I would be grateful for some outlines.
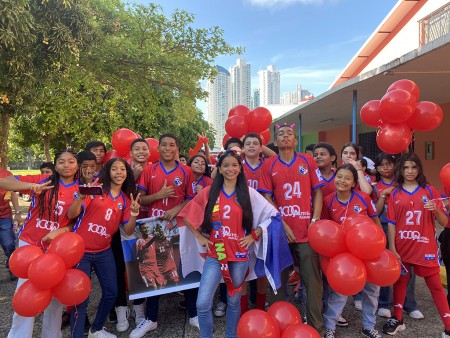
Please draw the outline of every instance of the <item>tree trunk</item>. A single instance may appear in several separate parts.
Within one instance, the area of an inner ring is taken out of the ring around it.
[[[8,162],[8,140],[10,125],[10,114],[5,112],[1,113],[0,114],[0,124],[1,128],[0,139],[0,167],[5,168],[7,168]]]
[[[50,153],[50,136],[48,135],[44,135],[43,139],[44,151],[45,158],[47,162],[52,162],[51,156]]]

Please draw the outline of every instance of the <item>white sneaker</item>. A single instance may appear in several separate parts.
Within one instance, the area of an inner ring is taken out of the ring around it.
[[[143,320],[145,320],[144,304],[140,304],[138,305],[133,305],[132,315],[135,319],[135,322],[136,326]]]
[[[420,310],[415,310],[413,311],[408,313],[410,317],[411,316],[414,319],[424,319],[424,316]]]
[[[214,315],[218,317],[221,317],[225,315],[226,314],[227,304],[223,303],[224,302],[220,302],[215,306],[214,311]]]
[[[104,327],[103,329],[94,333],[90,332],[92,331],[90,330],[89,329],[88,338],[117,338],[117,336],[106,331]]]
[[[154,322],[150,320],[144,319],[145,320],[141,321],[135,329],[130,332],[129,338],[140,338],[144,336],[147,332],[154,330],[157,328],[157,322]]]
[[[378,310],[378,314],[380,317],[389,318],[391,317],[391,311],[389,309],[383,308],[379,308]]]
[[[189,324],[197,328],[198,329],[200,329],[199,326],[198,316],[194,317],[189,319]]]
[[[354,303],[355,309],[359,311],[362,311],[362,301],[360,300],[355,300]]]
[[[115,307],[115,309],[117,317],[116,329],[118,332],[122,332],[126,331],[129,327],[128,317],[129,315],[129,310],[127,306],[117,306],[119,307]]]

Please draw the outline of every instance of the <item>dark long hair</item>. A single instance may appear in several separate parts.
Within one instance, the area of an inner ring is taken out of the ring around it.
[[[220,168],[224,159],[228,157],[233,157],[238,161],[240,168],[240,172],[237,178],[237,181],[235,189],[237,201],[242,209],[242,225],[247,234],[250,233],[253,225],[253,219],[252,208],[250,200],[249,190],[247,184],[246,178],[245,178],[240,157],[232,150],[228,150],[219,157],[217,165]],[[211,186],[205,211],[204,219],[201,227],[201,231],[206,234],[210,234],[212,228],[211,219],[213,208],[222,189],[224,181],[223,175],[220,172],[215,178]]]
[[[400,187],[404,184],[404,176],[403,178],[404,170],[404,165],[406,161],[410,161],[414,162],[417,166],[418,170],[418,175],[416,179],[419,186],[423,188],[428,184],[427,180],[423,172],[423,166],[421,161],[418,155],[414,153],[406,153],[401,155],[397,162],[395,167],[395,171],[397,186]]]
[[[348,170],[352,173],[354,180],[354,185],[352,186],[352,190],[355,188],[358,183],[358,175],[357,171],[354,167],[353,165],[349,164],[342,164],[336,171],[336,176],[340,170],[344,170],[344,169]]]
[[[210,170],[209,165],[208,167],[208,162],[205,156],[201,154],[197,154],[193,156],[187,161],[187,165],[190,167],[195,158],[199,158],[198,157],[202,158],[205,162],[205,171],[203,174],[204,176],[211,177]]]
[[[344,144],[341,149],[341,157],[342,159],[342,154],[346,147],[350,147],[354,148],[354,149],[356,153],[356,161],[359,157],[359,148],[357,144],[350,142],[348,142]]]
[[[136,190],[136,185],[134,177],[132,170],[130,166],[124,159],[120,158],[115,158],[109,160],[103,167],[101,171],[100,176],[99,183],[103,184],[102,186],[104,193],[109,193],[111,186],[111,176],[110,174],[112,165],[116,162],[120,162],[124,164],[126,168],[127,176],[121,187],[121,191],[127,196],[129,197],[131,193],[135,196]]]
[[[382,164],[383,160],[385,160],[389,162],[394,164],[394,166],[395,166],[397,159],[397,157],[393,155],[385,153],[386,152],[381,152],[376,156],[374,160],[374,164],[375,168],[377,168]],[[377,169],[375,174],[376,180],[377,182],[381,181],[381,176]],[[395,173],[395,168],[394,170],[394,175]]]
[[[41,192],[38,197],[39,211],[38,215],[42,219],[47,211],[50,222],[53,219],[56,223],[58,220],[58,214],[55,209],[56,204],[58,199],[59,186],[60,182],[60,176],[56,169],[55,172],[44,181],[45,182],[51,181],[50,185],[54,188]],[[53,164],[56,168],[56,163],[60,156],[65,153],[69,153],[74,156],[77,161],[79,166],[78,158],[76,153],[71,150],[64,150],[56,153]],[[74,176],[75,181],[78,177],[78,169]],[[53,202],[53,201],[55,201],[55,206]]]

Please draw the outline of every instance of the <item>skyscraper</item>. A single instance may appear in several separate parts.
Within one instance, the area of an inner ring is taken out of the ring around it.
[[[216,135],[214,144],[214,148],[222,148],[222,140],[226,133],[225,130],[225,123],[228,117],[228,113],[232,106],[231,103],[231,84],[230,73],[222,67],[216,66],[218,74],[216,78],[207,82],[206,89],[208,96],[206,100],[206,106],[208,122],[213,126],[216,131]]]
[[[260,71],[260,105],[263,106],[278,104],[280,103],[280,73],[276,70],[275,65],[267,66],[267,70]]]
[[[260,106],[260,90],[258,89],[254,89],[253,94],[253,104],[252,109],[253,109]]]
[[[235,107],[237,105],[244,105],[250,108],[251,106],[251,65],[248,64],[247,65],[245,59],[237,59],[236,65],[229,68],[230,73],[231,77],[231,89],[232,107]]]

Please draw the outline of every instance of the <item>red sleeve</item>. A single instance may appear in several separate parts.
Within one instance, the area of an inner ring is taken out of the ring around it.
[[[367,212],[368,216],[372,218],[374,217],[378,217],[378,213],[377,211],[374,203],[370,196],[366,194],[363,195],[368,207]]]
[[[120,224],[122,225],[128,222],[131,216],[131,207],[130,209],[131,204],[131,200],[124,194],[124,201],[125,207],[122,213],[122,216]]]
[[[392,193],[389,194],[387,202],[387,206],[386,219],[391,223],[396,224],[395,214],[394,195],[395,190],[393,190]]]
[[[308,163],[310,168],[309,172],[311,183],[311,189],[314,190],[324,185],[323,179],[319,169],[316,163],[311,155],[302,153],[302,156],[306,159]]]
[[[191,188],[195,180],[194,177],[193,173],[191,169],[191,168],[186,166],[184,169],[185,170],[187,175],[186,180],[187,178],[186,187],[185,199],[189,199],[189,200],[193,199],[195,195],[193,189]]]
[[[149,194],[150,188],[150,182],[151,174],[153,167],[152,163],[151,165],[147,165],[143,170],[137,182],[137,188],[140,189],[144,190],[146,194]]]
[[[327,197],[332,196],[332,194],[331,194],[326,197],[325,197],[323,201],[323,205],[321,215],[321,219],[327,219],[331,220],[331,217],[329,211],[329,207],[328,209],[330,202],[330,198]]]
[[[268,193],[272,195],[273,193],[273,185],[272,180],[270,174],[271,168],[273,164],[274,160],[267,159],[263,164],[261,170],[261,174],[260,179],[258,185],[258,192],[263,193]]]
[[[177,217],[177,223],[182,226],[186,226],[184,219],[185,218],[194,228],[198,229],[201,225],[203,223],[205,210],[208,200],[209,192],[211,187],[206,187],[199,192],[192,200],[188,202],[178,214]]]

